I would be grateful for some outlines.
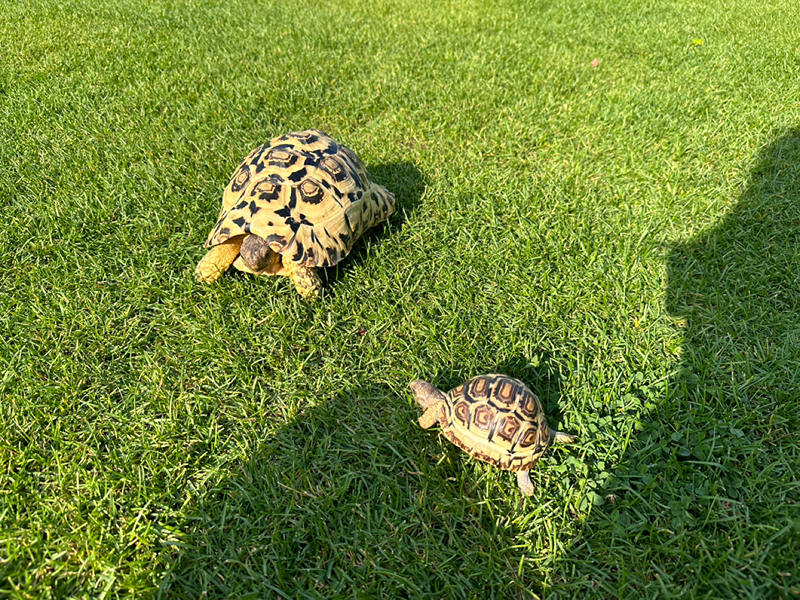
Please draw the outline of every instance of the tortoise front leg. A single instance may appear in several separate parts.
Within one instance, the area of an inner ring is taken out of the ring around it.
[[[295,263],[285,256],[282,256],[283,265],[294,286],[300,295],[310,300],[318,298],[321,294],[322,282],[317,273],[317,267],[306,267]]]
[[[420,426],[426,430],[438,422],[440,417],[442,407],[442,403],[436,403],[433,405],[429,406],[418,420]]]
[[[243,236],[236,236],[212,248],[198,264],[195,271],[195,277],[199,282],[208,283],[212,283],[218,279],[232,264],[239,254],[243,239]]]
[[[519,489],[521,493],[527,496],[532,496],[534,492],[534,487],[530,479],[529,470],[523,471],[517,471],[517,480]]]

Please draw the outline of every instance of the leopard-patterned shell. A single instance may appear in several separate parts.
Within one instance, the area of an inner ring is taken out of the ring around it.
[[[500,373],[476,376],[448,392],[439,417],[442,432],[450,441],[476,458],[510,471],[530,470],[547,449],[550,442],[550,430],[539,399],[523,382]]]
[[[234,174],[224,193],[220,215],[205,244],[207,248],[218,245],[233,237],[245,234],[254,234],[266,240],[272,250],[290,258],[296,264],[308,267],[323,267],[335,265],[350,252],[355,241],[369,228],[389,218],[395,211],[395,196],[382,186],[372,183],[362,162],[351,150],[339,144],[321,131],[312,129],[288,134],[275,138],[250,153]]]

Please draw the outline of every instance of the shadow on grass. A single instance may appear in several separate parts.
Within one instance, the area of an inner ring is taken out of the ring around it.
[[[786,133],[763,150],[738,203],[714,228],[672,249],[668,257],[667,309],[680,320],[685,333],[681,364],[669,381],[661,385],[644,383],[630,392],[642,400],[647,412],[615,473],[585,524],[584,534],[573,540],[556,580],[563,591],[601,597],[617,596],[623,587],[628,595],[731,597],[791,596],[798,593],[800,549],[800,494],[797,483],[800,380],[800,128]]]
[[[433,431],[421,430],[416,421],[422,412],[408,393],[399,395],[383,385],[357,384],[326,401],[308,408],[266,438],[257,454],[241,464],[228,467],[224,475],[207,486],[183,512],[185,516],[179,551],[164,555],[165,576],[158,597],[402,598],[421,597],[529,598],[529,588],[538,587],[535,573],[518,578],[523,555],[519,541],[535,529],[530,519],[547,517],[549,502],[521,512],[514,474],[505,473],[488,482],[484,475],[489,471]],[[559,382],[544,359],[535,366],[520,357],[492,367],[525,380],[547,404],[554,405],[560,396]],[[454,372],[440,373],[433,382],[447,390],[463,379]],[[495,495],[495,502],[485,502],[486,493]]]
[[[187,525],[178,552],[170,558],[158,597],[225,598],[279,598],[529,597],[514,576],[521,558],[514,542],[524,525],[509,523],[476,498],[484,490],[469,489],[473,482],[461,454],[455,461],[448,458],[460,452],[448,442],[444,456],[437,436],[418,427],[416,420],[421,411],[383,386],[366,386],[344,390],[339,396],[303,412],[264,442],[262,450],[198,496],[194,505],[185,509]]]

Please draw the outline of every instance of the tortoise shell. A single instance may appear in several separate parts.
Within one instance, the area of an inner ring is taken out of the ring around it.
[[[313,129],[280,136],[255,149],[246,157],[232,177],[224,192],[220,215],[205,244],[208,249],[239,235],[254,234],[267,241],[271,250],[289,257],[292,262],[308,267],[323,267],[335,265],[350,252],[354,243],[366,229],[385,220],[395,212],[395,197],[382,186],[373,184],[361,160],[349,149],[338,143],[321,131]]]
[[[440,414],[439,421],[443,434],[454,444],[476,458],[510,471],[525,471],[530,469],[546,451],[550,442],[550,430],[539,399],[522,381],[500,374],[479,375],[449,391]]]

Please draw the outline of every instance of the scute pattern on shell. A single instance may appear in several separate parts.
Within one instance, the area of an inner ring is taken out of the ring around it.
[[[531,392],[522,381],[500,374],[476,376],[448,392],[439,420],[443,434],[453,443],[474,457],[510,471],[529,470],[548,448],[550,440],[550,430],[538,397]]]
[[[372,183],[362,162],[354,153],[319,130],[307,130],[277,137],[251,152],[235,172],[224,193],[220,215],[204,246],[211,247],[241,234],[255,234],[266,240],[272,250],[290,258],[296,264],[311,267],[332,266],[345,257],[365,230],[387,219],[395,212],[395,198],[386,188]]]

